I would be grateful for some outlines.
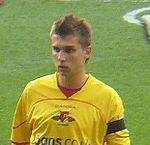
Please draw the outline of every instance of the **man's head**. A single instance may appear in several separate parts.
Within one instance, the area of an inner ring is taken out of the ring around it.
[[[86,21],[74,16],[75,15],[67,15],[54,22],[54,23],[51,30],[50,35],[51,40],[52,54],[54,61],[55,65],[60,73],[64,75],[70,76],[77,75],[85,73],[85,69],[84,68],[85,64],[89,59],[91,55],[91,30],[87,22]]]
[[[53,34],[56,34],[62,37],[62,38],[68,35],[77,36],[79,39],[79,41],[82,47],[83,48],[87,47],[91,45],[91,29],[89,25],[84,19],[80,19],[80,18],[73,15],[67,15],[65,16],[60,18],[59,20],[55,21],[53,25],[50,33],[50,37],[52,37]]]

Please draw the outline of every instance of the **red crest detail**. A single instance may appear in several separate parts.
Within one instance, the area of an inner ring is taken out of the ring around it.
[[[66,122],[72,122],[76,120],[74,118],[69,116],[69,112],[60,112],[60,115],[56,116],[53,116],[52,119],[57,121]]]

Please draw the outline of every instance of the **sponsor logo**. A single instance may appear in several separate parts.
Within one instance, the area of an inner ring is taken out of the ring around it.
[[[89,142],[87,139],[85,142],[83,141],[81,141],[74,139],[66,138],[68,139],[56,138],[43,137],[41,138],[36,138],[32,143],[32,145],[91,145],[87,142]]]
[[[55,107],[58,108],[69,108],[76,109],[76,106],[68,105],[60,104],[56,104]]]
[[[65,123],[71,122],[75,121],[75,119],[69,115],[69,112],[63,111],[64,112],[61,111],[59,115],[54,116],[50,119],[52,119],[58,122]]]

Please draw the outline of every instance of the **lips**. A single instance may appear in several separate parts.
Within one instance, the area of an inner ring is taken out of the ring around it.
[[[61,71],[66,71],[68,67],[60,65],[59,67],[58,65],[58,70]]]

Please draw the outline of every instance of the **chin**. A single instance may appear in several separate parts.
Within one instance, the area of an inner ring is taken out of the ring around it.
[[[67,73],[66,72],[58,71],[58,73],[62,76],[67,76]]]
[[[69,78],[73,76],[68,72],[66,72],[58,71],[59,75],[61,75],[63,77]]]

